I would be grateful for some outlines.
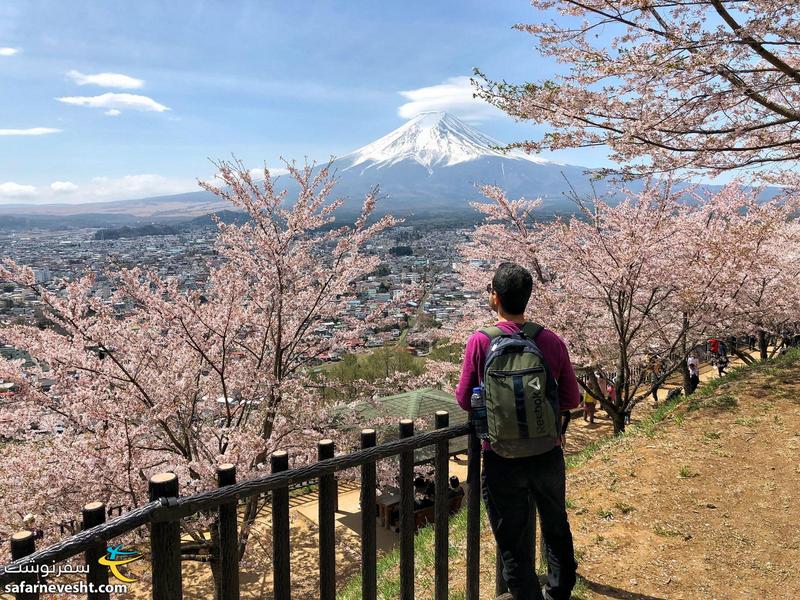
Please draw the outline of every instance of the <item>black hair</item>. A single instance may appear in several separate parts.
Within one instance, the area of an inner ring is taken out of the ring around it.
[[[519,315],[524,313],[532,292],[533,280],[529,271],[523,267],[513,262],[503,262],[498,267],[492,279],[492,288],[498,295],[500,304],[508,314]]]

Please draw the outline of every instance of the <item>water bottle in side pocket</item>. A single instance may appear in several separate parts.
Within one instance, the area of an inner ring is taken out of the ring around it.
[[[473,421],[475,433],[479,439],[488,439],[488,426],[486,405],[482,389],[481,387],[474,387],[472,393],[470,401],[471,409],[471,420]]]

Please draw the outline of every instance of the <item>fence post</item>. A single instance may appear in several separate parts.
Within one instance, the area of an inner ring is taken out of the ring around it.
[[[272,521],[273,543],[273,570],[274,600],[291,600],[290,563],[289,493],[287,487],[272,491]],[[272,453],[271,458],[271,472],[276,473],[288,470],[288,452],[279,450]]]
[[[152,523],[151,529],[152,600],[182,600],[182,591],[180,537],[180,520]],[[173,473],[159,473],[149,479],[149,498],[151,502],[164,498],[177,498],[179,494],[179,485],[177,476]]]
[[[400,516],[400,600],[414,600],[414,536],[415,532],[414,509],[414,478],[413,474],[414,450],[400,452]],[[407,438],[414,435],[414,425],[411,419],[402,419],[399,424],[399,430],[400,438]]]
[[[377,596],[376,553],[376,467],[374,460],[361,465],[361,486],[360,497],[361,519],[361,564],[362,586],[362,600],[376,600]],[[376,446],[376,433],[374,429],[361,429],[361,449]]]
[[[481,442],[473,429],[468,436],[468,453],[467,480],[469,485],[467,499],[467,530],[466,569],[466,600],[479,600],[480,552],[479,543],[480,539],[480,511],[481,489],[480,475],[481,455]]]
[[[240,595],[239,586],[239,555],[237,505],[237,500],[222,504],[218,508],[219,554],[220,588],[220,600],[239,600]],[[218,487],[223,487],[235,484],[236,480],[236,465],[229,463],[218,465],[217,472]]]
[[[10,540],[11,550],[11,556],[12,560],[16,560],[32,554],[35,550],[35,539],[33,531],[24,530],[13,533]],[[38,592],[18,592],[14,594],[16,600],[39,600],[39,596]],[[34,581],[30,584],[36,584],[40,582],[40,577],[36,573]],[[28,582],[22,580],[15,582],[23,585]]]
[[[336,568],[335,545],[335,523],[336,495],[337,491],[333,474],[326,474],[319,477],[319,499],[318,503],[319,519],[319,558],[320,580],[320,600],[335,600],[336,590],[335,574]],[[318,461],[334,458],[334,442],[328,438],[318,442]]]
[[[435,453],[435,478],[434,485],[435,495],[434,502],[435,544],[435,600],[448,600],[448,537],[450,497],[449,490],[449,440],[445,439],[436,444]],[[449,427],[449,413],[445,411],[436,411],[435,416],[435,429],[442,429]]]
[[[99,564],[98,560],[105,555],[105,542],[100,542],[93,548],[85,551],[85,560],[88,570],[86,581],[88,589],[88,600],[108,600],[110,596],[108,592],[95,591],[101,586],[106,586],[108,582],[108,568]],[[82,507],[82,528],[86,530],[105,522],[105,505],[101,502],[91,502]]]

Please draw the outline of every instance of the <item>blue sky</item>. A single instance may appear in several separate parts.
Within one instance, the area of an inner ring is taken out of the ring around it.
[[[306,2],[243,1],[159,1],[2,0],[0,14],[0,202],[98,201],[196,190],[196,178],[208,178],[214,173],[208,159],[238,156],[249,166],[280,165],[278,158],[325,160],[332,155],[340,156],[398,127],[419,108],[447,108],[502,141],[519,141],[536,133],[530,124],[519,124],[498,112],[465,102],[465,79],[476,65],[492,77],[517,82],[553,75],[555,66],[536,55],[531,36],[510,29],[513,24],[543,18],[524,0],[437,0]],[[607,164],[602,149],[553,154],[560,161],[591,166]]]

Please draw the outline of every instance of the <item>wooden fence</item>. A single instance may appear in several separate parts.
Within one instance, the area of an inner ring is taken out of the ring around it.
[[[98,563],[110,539],[149,525],[152,574],[152,598],[156,600],[180,600],[182,596],[181,554],[181,519],[203,512],[216,515],[220,573],[220,600],[238,600],[240,596],[237,504],[242,500],[265,493],[271,495],[274,600],[288,600],[292,597],[289,526],[289,487],[300,482],[317,481],[319,486],[319,599],[334,600],[336,567],[334,534],[336,497],[335,472],[360,466],[361,544],[362,599],[377,599],[376,508],[376,461],[399,455],[399,510],[400,600],[413,600],[415,593],[414,552],[414,450],[434,445],[435,490],[434,511],[435,580],[434,599],[443,600],[448,597],[449,578],[448,565],[448,447],[450,439],[468,435],[466,569],[466,600],[479,600],[480,474],[481,449],[470,423],[450,427],[447,411],[437,411],[434,431],[415,434],[413,420],[399,421],[399,439],[376,446],[375,430],[365,428],[361,433],[361,450],[335,457],[333,441],[325,440],[318,444],[318,463],[288,470],[288,453],[278,450],[271,455],[271,475],[236,483],[236,465],[219,465],[217,489],[181,498],[178,479],[173,473],[159,473],[149,480],[149,503],[105,522],[105,506],[97,501],[85,505],[82,514],[82,531],[44,549],[36,550],[32,532],[17,532],[11,539],[12,562],[0,568],[0,586],[24,579],[23,572],[83,555],[87,567],[86,584],[107,584],[108,568]],[[498,556],[496,592],[505,592]],[[37,600],[38,593],[17,593],[17,600]],[[89,600],[108,600],[109,593],[88,593]],[[214,597],[214,590],[208,589],[208,598]]]

